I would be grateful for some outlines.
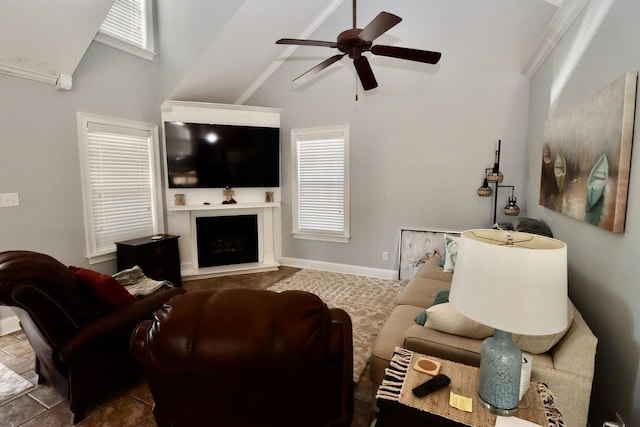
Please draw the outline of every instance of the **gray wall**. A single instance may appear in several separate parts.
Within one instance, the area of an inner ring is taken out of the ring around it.
[[[0,193],[19,192],[20,206],[0,209],[0,251],[20,249],[48,253],[66,264],[86,266],[83,210],[80,177],[76,115],[78,111],[131,120],[160,124],[160,106],[183,74],[199,56],[219,26],[211,23],[223,22],[239,5],[215,6],[208,0],[191,0],[192,8],[185,8],[172,1],[160,0],[157,17],[159,30],[157,48],[159,55],[151,62],[95,42],[89,48],[73,76],[73,87],[71,91],[58,90],[54,86],[0,74]],[[93,269],[107,273],[115,272],[115,261],[92,265]],[[9,308],[0,306],[0,320],[14,314]]]
[[[19,192],[21,206],[0,209],[0,226],[2,230],[0,250],[25,249],[52,254],[63,263],[86,265],[83,215],[76,122],[76,113],[79,111],[148,122],[156,122],[159,115],[158,101],[155,89],[157,82],[154,71],[157,65],[94,42],[74,75],[74,87],[72,91],[58,90],[53,86],[22,79],[0,75],[0,126],[2,142],[0,146],[0,192]],[[95,266],[100,269],[109,266]]]
[[[0,209],[0,251],[20,249],[48,253],[66,264],[86,266],[84,227],[76,121],[76,113],[80,111],[148,122],[157,122],[159,117],[156,69],[157,65],[94,42],[93,46],[89,49],[74,76],[74,87],[72,91],[59,90],[51,85],[0,75],[0,181],[0,192],[18,192],[21,206]],[[115,269],[115,262],[92,265],[95,270],[112,273]],[[0,306],[0,319],[13,315],[9,308]]]
[[[492,48],[480,56],[464,41],[469,35],[456,32],[456,20],[440,22],[454,27],[444,35],[431,32],[422,40],[413,42],[418,46],[435,49],[442,43],[438,37],[460,37],[460,43],[449,43],[439,64],[434,66],[387,58],[372,57],[370,61],[380,87],[367,93],[359,92],[359,100],[355,101],[356,79],[352,63],[346,57],[309,83],[299,88],[291,80],[334,53],[320,48],[299,48],[246,103],[252,105],[283,107],[281,126],[283,163],[282,198],[283,256],[397,271],[400,229],[456,230],[491,226],[492,199],[478,197],[475,192],[482,183],[485,168],[492,166],[498,139],[503,139],[503,172],[506,177],[505,184],[516,185],[516,195],[524,195],[524,162],[529,98],[528,89],[529,82],[519,74],[520,64],[512,63],[499,53],[509,49],[509,28],[497,25],[490,41]],[[351,240],[349,244],[319,242],[295,239],[291,236],[291,129],[328,126],[349,123],[351,131]],[[394,3],[394,13],[431,25],[428,9],[412,2]],[[327,40],[335,29],[322,26],[308,38]],[[500,190],[499,211],[506,203],[507,190]],[[382,261],[382,251],[390,252],[389,261]],[[520,207],[525,209],[525,198],[519,198]],[[508,219],[503,214],[498,221]]]
[[[300,58],[287,62],[246,104],[283,107],[283,256],[396,270],[399,232],[402,227],[451,230],[491,225],[490,200],[475,196],[485,168],[491,166],[497,138],[503,140],[503,169],[507,184],[515,185],[519,204],[528,215],[546,220],[559,238],[569,243],[570,295],[600,340],[593,400],[594,427],[617,409],[630,425],[640,425],[640,385],[638,369],[639,314],[637,310],[640,242],[638,211],[640,172],[637,156],[633,157],[626,234],[615,235],[538,206],[541,143],[544,123],[550,115],[550,86],[562,76],[565,64],[574,64],[553,109],[558,111],[580,101],[627,71],[640,69],[639,27],[640,5],[636,0],[590,1],[556,51],[530,83],[517,74],[521,65],[466,52],[460,42],[460,52],[446,51],[440,66],[429,68],[376,58],[372,63],[381,88],[354,101],[355,77],[349,64],[329,70],[323,78],[297,89],[290,80],[325,58],[315,51],[300,51]],[[188,10],[169,0],[159,0],[160,56],[152,63],[94,43],[75,72],[73,91],[58,91],[52,86],[0,75],[0,192],[20,192],[21,206],[0,209],[0,250],[27,249],[50,253],[66,264],[86,265],[75,112],[79,111],[150,122],[160,123],[159,106],[206,45],[204,41],[217,27],[206,23],[215,16],[222,21],[233,13],[233,6],[215,6],[207,0],[193,0]],[[353,239],[349,244],[332,244],[291,239],[290,152],[289,129],[350,123],[351,127],[351,219]],[[509,35],[497,27],[491,50],[499,53]],[[413,2],[398,3],[397,14],[411,17]],[[106,272],[114,272],[113,262],[91,267]],[[438,40],[430,39],[420,45],[437,49]],[[390,261],[381,261],[382,250],[390,252]],[[0,307],[0,318],[8,315],[7,309]]]
[[[600,426],[604,419],[614,419],[613,411],[618,411],[628,426],[640,425],[640,376],[639,371],[640,312],[637,307],[640,300],[640,265],[638,261],[640,253],[640,157],[635,153],[632,157],[632,162],[625,234],[617,235],[538,206],[538,201],[544,124],[548,117],[585,99],[628,71],[637,71],[640,67],[640,50],[637,45],[640,38],[640,2],[633,0],[604,1],[592,0],[587,5],[552,55],[531,81],[531,112],[529,125],[528,172],[528,211],[531,216],[546,220],[558,238],[567,242],[569,258],[570,295],[599,340],[595,377],[592,396],[591,426]],[[553,85],[560,89],[554,102],[552,92]],[[640,123],[635,123],[636,146],[640,128]]]

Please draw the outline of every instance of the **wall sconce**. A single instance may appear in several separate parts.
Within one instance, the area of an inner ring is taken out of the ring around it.
[[[485,169],[485,177],[482,185],[477,191],[478,196],[487,197],[494,196],[493,219],[493,224],[496,224],[497,212],[497,206],[498,190],[501,188],[511,188],[511,195],[508,199],[508,203],[503,210],[504,214],[510,216],[516,216],[520,214],[520,209],[516,203],[517,200],[514,194],[515,187],[511,185],[499,185],[504,180],[504,176],[500,171],[501,139],[498,142],[498,148],[495,154],[495,159],[493,167]],[[494,185],[495,189],[490,186],[490,183]]]

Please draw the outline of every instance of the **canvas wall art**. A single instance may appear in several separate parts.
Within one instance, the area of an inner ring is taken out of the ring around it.
[[[540,205],[577,219],[616,233],[624,233],[636,100],[637,72],[627,73],[579,104],[550,118],[545,125],[540,195]]]
[[[409,280],[413,278],[425,262],[435,256],[444,259],[445,253],[445,234],[449,234],[459,236],[460,232],[405,229],[401,229],[400,248],[399,280]]]

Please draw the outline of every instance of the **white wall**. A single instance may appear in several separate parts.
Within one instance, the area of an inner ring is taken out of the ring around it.
[[[569,258],[570,295],[599,340],[590,416],[591,426],[600,426],[605,419],[614,419],[614,411],[618,411],[628,426],[640,425],[640,375],[638,368],[640,361],[640,312],[637,305],[640,300],[640,265],[638,261],[640,254],[640,158],[634,153],[632,161],[625,234],[617,235],[538,206],[542,145],[544,124],[548,117],[585,99],[628,71],[637,71],[640,67],[640,50],[637,42],[640,38],[640,3],[636,0],[597,0],[589,2],[553,54],[535,76],[531,85],[531,108],[528,159],[528,207],[530,215],[546,220],[558,238],[567,242]],[[637,146],[640,125],[636,112],[635,136]]]

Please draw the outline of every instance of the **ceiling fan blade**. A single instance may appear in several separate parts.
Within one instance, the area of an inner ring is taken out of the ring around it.
[[[299,83],[303,83],[309,80],[327,67],[341,59],[345,54],[337,54],[325,60],[307,71],[292,81]]]
[[[359,56],[354,59],[354,65],[364,90],[369,90],[377,87],[378,85],[375,77],[369,63],[367,58],[364,56]]]
[[[402,21],[402,18],[387,12],[380,12],[359,34],[359,38],[365,41],[372,41]]]
[[[276,44],[298,45],[317,46],[326,47],[337,48],[338,46],[337,42],[321,41],[315,40],[295,39],[287,38],[283,38],[276,41]]]
[[[441,56],[440,52],[422,50],[392,46],[378,45],[373,45],[370,50],[373,54],[383,56],[391,57],[408,60],[426,63],[435,64],[440,60]]]

